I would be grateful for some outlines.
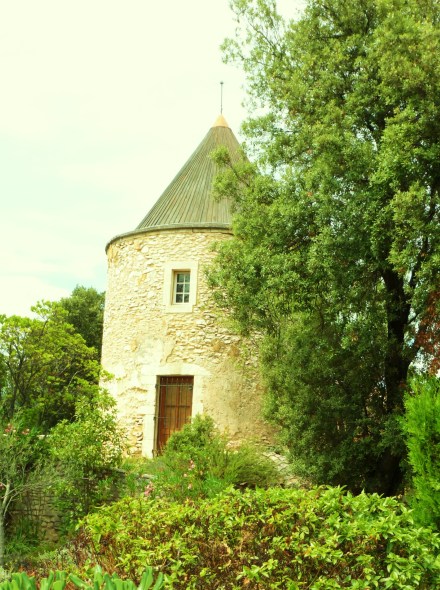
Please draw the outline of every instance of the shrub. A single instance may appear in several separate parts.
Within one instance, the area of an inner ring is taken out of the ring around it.
[[[190,423],[186,424],[182,429],[173,433],[168,440],[164,451],[164,455],[174,452],[185,454],[191,456],[197,456],[201,453],[218,445],[223,446],[224,441],[218,434],[215,428],[213,419],[210,416],[197,414]]]
[[[102,392],[100,396],[90,401],[79,400],[76,406],[75,421],[71,423],[63,421],[53,428],[49,440],[50,452],[55,469],[59,476],[54,488],[58,506],[66,521],[66,526],[73,526],[76,520],[101,504],[114,498],[119,475],[116,470],[121,464],[124,446],[122,436],[116,421],[114,402],[106,392]]]
[[[433,377],[414,379],[411,383],[411,389],[405,398],[406,413],[402,424],[406,439],[408,450],[408,460],[413,472],[412,484],[413,490],[410,501],[414,511],[416,520],[422,524],[433,526],[440,530],[440,379]]]
[[[147,484],[151,477],[152,466],[154,462],[151,459],[139,456],[125,456],[120,466],[121,476],[120,484],[118,487],[118,499],[127,496],[137,497],[143,493]]]
[[[84,563],[95,562],[122,575],[137,576],[147,562],[164,572],[167,586],[176,589],[274,589],[385,588],[399,590],[440,588],[440,536],[430,530],[415,526],[411,512],[395,499],[365,494],[353,496],[339,488],[316,488],[308,491],[276,488],[239,491],[231,488],[226,492],[208,500],[172,502],[164,498],[153,499],[149,498],[125,499],[88,516],[82,524],[74,543]]]
[[[193,421],[171,436],[161,456],[151,463],[150,467],[155,476],[154,483],[145,490],[147,494],[166,496],[178,500],[183,500],[187,498],[212,497],[231,485],[243,487],[265,487],[279,483],[280,476],[275,464],[256,447],[249,443],[233,448],[229,447],[226,437],[219,433],[210,417],[197,415]]]

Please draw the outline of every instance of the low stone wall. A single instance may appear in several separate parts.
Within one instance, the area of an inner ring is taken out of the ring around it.
[[[42,488],[27,492],[19,502],[15,503],[10,513],[10,517],[9,526],[13,532],[17,533],[21,531],[27,536],[34,535],[38,537],[39,541],[54,542],[59,539],[61,526],[61,519],[58,510],[54,505],[53,496],[50,492]]]

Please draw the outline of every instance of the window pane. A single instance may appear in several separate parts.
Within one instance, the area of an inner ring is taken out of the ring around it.
[[[174,303],[189,303],[190,287],[190,271],[184,272],[176,272],[175,274],[174,295],[173,299]]]

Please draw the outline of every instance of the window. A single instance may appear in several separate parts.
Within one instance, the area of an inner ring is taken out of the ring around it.
[[[188,303],[190,302],[190,271],[174,271],[174,282],[173,303],[177,304]]]
[[[189,259],[178,259],[167,261],[164,265],[163,299],[164,309],[165,313],[191,313],[195,304],[197,304],[198,270],[198,261]]]

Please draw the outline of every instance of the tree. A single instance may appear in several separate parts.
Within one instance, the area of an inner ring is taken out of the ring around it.
[[[44,441],[39,438],[36,431],[25,427],[25,423],[20,418],[11,423],[0,422],[0,566],[4,567],[5,557],[6,520],[11,504],[25,493],[31,490],[41,489],[42,481],[35,478],[38,462],[41,458]]]
[[[67,311],[67,315],[66,319],[84,339],[88,347],[94,347],[98,354],[98,361],[100,359],[102,344],[103,320],[105,297],[105,293],[100,293],[95,289],[91,287],[87,288],[83,286],[76,286],[69,297],[63,298],[59,301],[60,306]]]
[[[92,398],[99,389],[97,384],[100,370],[96,351],[86,345],[83,339],[66,320],[66,312],[57,304],[41,303],[33,308],[38,317],[32,318],[25,318],[17,316],[0,316],[0,413],[7,420],[11,420],[18,410],[26,415],[28,426],[37,426],[46,432],[62,419],[73,420],[76,400],[81,397]]]
[[[414,379],[405,397],[406,412],[402,423],[408,450],[408,458],[412,471],[412,491],[411,502],[415,517],[421,524],[433,526],[440,529],[440,432],[440,379],[433,377],[421,379]]]
[[[440,5],[426,0],[310,0],[300,20],[285,23],[276,12],[274,0],[231,0],[238,22],[237,38],[224,43],[225,59],[239,63],[247,74],[249,105],[255,115],[244,124],[248,154],[256,163],[233,166],[223,152],[216,159],[227,168],[217,183],[217,193],[234,195],[238,211],[233,224],[234,239],[219,246],[219,257],[210,277],[218,303],[229,309],[243,333],[257,331],[264,335],[262,361],[269,394],[268,414],[283,427],[285,439],[300,466],[317,481],[393,494],[402,478],[400,463],[404,450],[397,419],[403,411],[403,396],[410,368],[427,360],[417,336],[433,296],[438,289],[439,246],[440,132]],[[439,311],[438,304],[430,311],[430,325],[436,325]]]

